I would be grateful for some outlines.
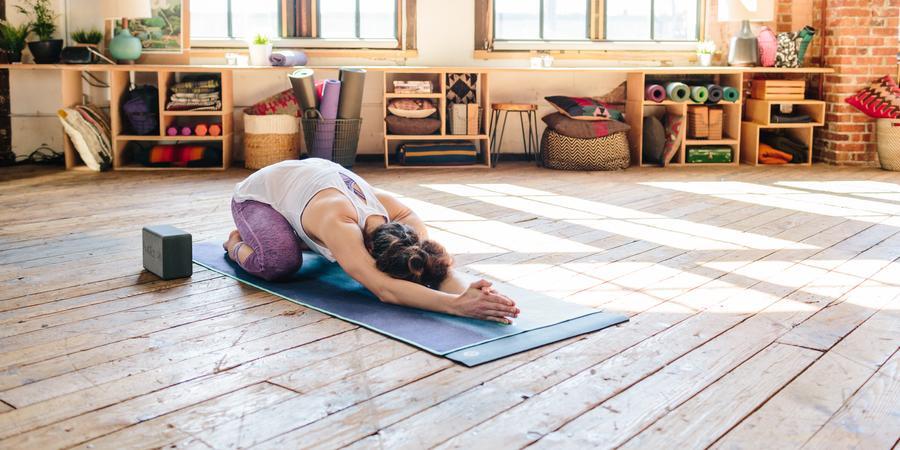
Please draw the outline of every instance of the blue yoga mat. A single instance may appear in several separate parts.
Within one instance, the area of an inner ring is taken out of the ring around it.
[[[512,325],[465,318],[384,303],[345,273],[340,266],[312,253],[303,253],[303,267],[289,281],[269,282],[248,274],[227,258],[221,246],[213,243],[198,243],[193,246],[193,260],[199,265],[286,299],[372,330],[438,355],[471,367],[571,337],[595,331],[627,321],[625,316],[607,313],[594,309],[557,300],[537,293],[504,285],[500,289],[514,299],[522,312]]]

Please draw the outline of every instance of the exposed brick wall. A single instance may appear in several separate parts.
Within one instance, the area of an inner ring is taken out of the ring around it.
[[[825,128],[817,132],[816,147],[816,158],[827,162],[844,165],[873,165],[876,160],[875,133],[875,122],[845,102],[845,98],[879,77],[888,74],[896,74],[897,68],[896,55],[900,48],[898,37],[900,30],[900,0],[822,0],[828,4],[825,16],[824,57],[826,65],[835,69],[835,73],[825,76],[824,92],[827,103]]]

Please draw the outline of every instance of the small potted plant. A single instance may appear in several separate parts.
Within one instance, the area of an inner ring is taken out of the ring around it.
[[[18,26],[13,25],[5,20],[0,20],[0,47],[5,53],[8,63],[16,63],[21,62],[21,56],[26,44],[26,40],[31,31],[31,23],[24,23]]]
[[[715,42],[711,41],[705,41],[698,44],[697,49],[697,53],[700,65],[704,67],[708,67],[712,65],[712,58],[716,51],[716,46]]]
[[[98,47],[103,39],[103,34],[95,28],[88,30],[83,30],[85,29],[77,30],[72,33],[72,39],[80,46]]]
[[[271,64],[270,60],[273,45],[270,39],[266,36],[262,34],[257,34],[252,40],[249,46],[249,54],[250,64],[254,66],[270,66]]]
[[[19,12],[28,17],[32,24],[30,29],[40,40],[27,43],[36,63],[41,64],[51,64],[59,62],[63,43],[62,39],[53,39],[57,27],[55,21],[57,17],[51,5],[50,0],[22,0],[23,5],[15,5]]]

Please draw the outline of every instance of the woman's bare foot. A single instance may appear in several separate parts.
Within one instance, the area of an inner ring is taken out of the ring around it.
[[[231,251],[235,245],[236,245],[243,240],[238,230],[233,230],[229,235],[229,237],[227,241],[223,243],[223,247],[228,253],[230,258]]]

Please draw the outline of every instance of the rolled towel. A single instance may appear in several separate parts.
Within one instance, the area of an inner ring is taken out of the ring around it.
[[[216,124],[210,125],[210,126],[208,131],[210,136],[217,136],[221,135],[222,131],[221,126]]]
[[[664,87],[660,85],[656,84],[648,85],[645,91],[645,99],[659,103],[663,102],[666,98],[666,91]]]
[[[172,126],[167,128],[167,136],[175,136],[179,134],[179,130],[176,127]]]
[[[308,60],[307,55],[303,51],[280,50],[279,51],[273,52],[269,59],[273,66],[303,66],[307,64]]]
[[[184,126],[181,130],[181,135],[184,136],[191,136],[193,132],[192,128],[188,126]]]
[[[707,103],[716,104],[720,102],[723,98],[724,93],[723,92],[723,88],[720,86],[715,84],[711,84],[707,86],[709,95]]]
[[[740,98],[740,92],[736,89],[732,87],[723,87],[723,98],[725,101],[733,103],[738,101]]]
[[[206,136],[208,133],[208,126],[204,124],[198,124],[194,129],[194,134],[197,136]]]
[[[691,91],[689,87],[685,84],[680,82],[671,82],[666,85],[666,90],[668,99],[675,102],[685,102],[690,99]]]
[[[704,86],[692,86],[691,89],[691,99],[696,103],[706,103],[709,97],[709,93],[708,89]]]

